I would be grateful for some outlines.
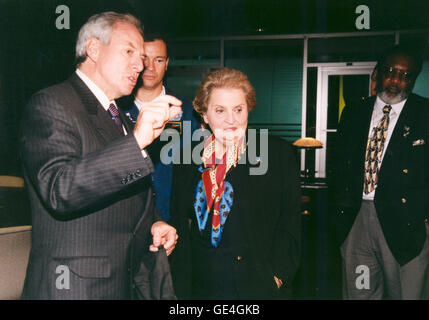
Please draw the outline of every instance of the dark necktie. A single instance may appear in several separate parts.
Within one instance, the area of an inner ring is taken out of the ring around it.
[[[376,127],[374,127],[373,132],[371,137],[368,141],[367,146],[365,157],[365,161],[364,184],[364,193],[367,194],[371,193],[377,187],[378,179],[379,164],[381,163],[382,156],[384,148],[384,144],[387,137],[389,122],[389,114],[392,108],[390,105],[386,105],[383,109],[383,116]]]
[[[118,110],[115,104],[111,103],[108,109],[108,111],[112,119],[113,120],[120,131],[123,132],[122,123],[121,119],[120,119]]]

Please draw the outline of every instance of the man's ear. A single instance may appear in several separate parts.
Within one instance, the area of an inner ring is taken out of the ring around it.
[[[99,39],[92,37],[88,39],[86,45],[86,51],[87,57],[91,60],[95,62],[97,61],[99,56],[100,48],[101,43]]]
[[[166,60],[166,65],[165,70],[169,69],[168,68],[169,58],[168,56]]]

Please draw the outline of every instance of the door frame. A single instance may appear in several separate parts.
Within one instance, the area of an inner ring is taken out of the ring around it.
[[[336,129],[328,129],[327,126],[328,104],[328,95],[329,75],[371,75],[376,64],[376,62],[354,62],[352,63],[329,63],[317,64],[318,68],[317,73],[317,91],[316,114],[316,139],[323,143],[323,148],[316,149],[315,158],[315,177],[320,178],[326,178],[326,158],[327,136],[328,132],[336,132]],[[370,92],[371,79],[368,84],[369,92]]]

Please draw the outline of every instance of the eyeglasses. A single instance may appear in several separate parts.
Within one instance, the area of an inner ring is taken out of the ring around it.
[[[412,73],[398,69],[393,67],[389,67],[389,68],[384,69],[383,73],[386,78],[388,78],[392,79],[398,77],[398,78],[400,81],[409,82],[412,80]]]

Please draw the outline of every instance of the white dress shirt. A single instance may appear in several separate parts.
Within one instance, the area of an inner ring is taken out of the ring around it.
[[[106,94],[88,77],[80,70],[76,68],[76,73],[87,86],[97,99],[106,111],[108,111],[110,104],[114,103],[116,107],[114,100],[110,102]]]
[[[141,109],[143,102],[139,100],[135,97],[135,103],[138,109],[141,110]],[[159,97],[164,95],[166,94],[166,90],[164,86],[162,86],[162,90],[160,94],[161,95],[159,95],[154,99],[152,101]]]

